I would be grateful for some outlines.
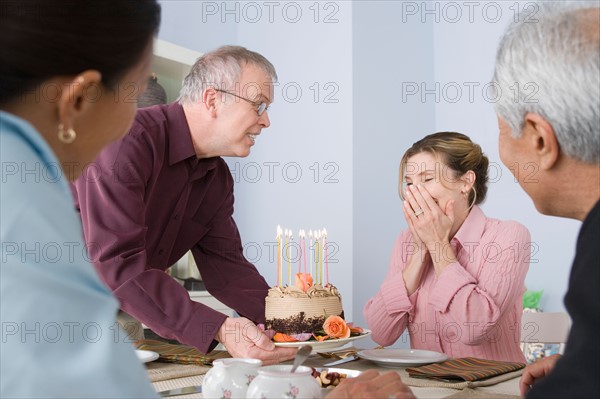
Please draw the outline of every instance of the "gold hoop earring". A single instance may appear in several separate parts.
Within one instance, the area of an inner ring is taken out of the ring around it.
[[[76,138],[76,132],[71,128],[65,130],[63,125],[62,123],[58,125],[58,139],[63,143],[67,144],[71,144]]]

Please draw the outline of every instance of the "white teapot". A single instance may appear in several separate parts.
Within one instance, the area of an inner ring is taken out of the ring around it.
[[[305,366],[300,366],[295,372],[291,372],[292,365],[275,365],[271,366],[261,367],[258,371],[258,375],[252,382],[248,388],[246,395],[247,398],[287,398],[291,399],[302,398],[312,398],[321,399],[322,395],[320,386],[312,376],[312,369]]]
[[[208,371],[203,380],[202,385],[203,396],[206,398],[245,398],[247,390],[250,384],[257,375],[259,369],[263,362],[257,359],[241,358],[228,358],[226,359],[218,359],[213,362],[213,367]]]

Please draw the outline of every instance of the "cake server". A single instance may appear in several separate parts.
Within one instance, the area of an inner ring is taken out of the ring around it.
[[[350,362],[356,360],[357,360],[360,358],[356,355],[351,355],[344,358],[333,362],[327,363],[322,366],[327,367],[329,367],[345,363]]]
[[[162,397],[168,397],[180,395],[187,395],[197,393],[201,393],[202,391],[202,387],[200,386],[189,386],[187,387],[179,388],[162,391],[158,392],[158,394]]]

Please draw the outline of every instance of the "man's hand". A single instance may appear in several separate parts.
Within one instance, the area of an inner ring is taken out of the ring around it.
[[[355,378],[348,378],[343,381],[326,396],[326,399],[361,398],[386,398],[409,399],[416,399],[409,387],[402,383],[399,373],[392,371],[382,374],[374,370],[369,370],[364,372],[359,376]]]
[[[224,345],[227,350],[232,357],[249,358],[253,358],[262,360],[264,365],[274,364],[293,358],[298,350],[294,348],[278,348],[274,344],[256,325],[246,318],[227,318],[219,330],[215,338]]]
[[[544,377],[552,371],[558,359],[562,356],[557,354],[539,360],[532,364],[526,367],[522,375],[520,382],[520,390],[521,396],[525,396],[530,389],[533,384],[538,380]]]

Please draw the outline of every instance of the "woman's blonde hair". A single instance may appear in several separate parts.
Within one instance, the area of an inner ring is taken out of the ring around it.
[[[479,145],[472,142],[470,138],[464,134],[453,132],[438,132],[427,136],[416,142],[405,152],[400,162],[400,169],[398,190],[401,198],[404,199],[402,189],[406,171],[406,166],[409,158],[417,154],[424,152],[430,153],[454,172],[453,178],[459,178],[470,170],[475,173],[475,180],[473,188],[469,194],[468,202],[471,206],[482,203],[485,199],[487,191],[489,161]]]

